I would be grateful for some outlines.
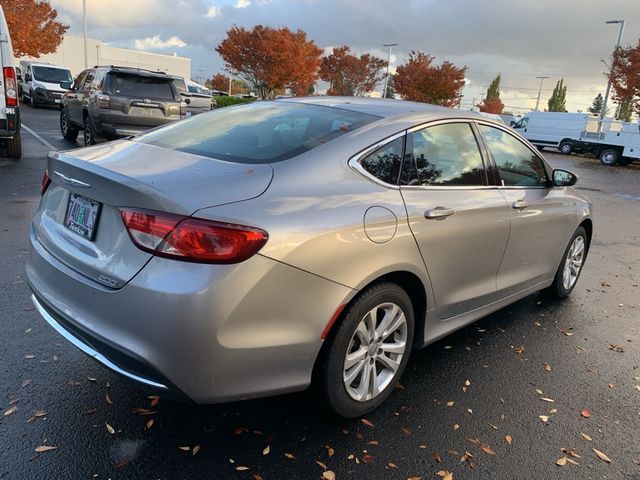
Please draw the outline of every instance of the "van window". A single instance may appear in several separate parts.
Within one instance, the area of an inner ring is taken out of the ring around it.
[[[526,128],[528,124],[529,118],[527,117],[522,117],[521,119],[516,122],[513,126],[513,128]]]
[[[137,137],[136,141],[174,150],[237,163],[260,164],[272,163],[288,159],[302,154],[347,133],[380,118],[375,116],[336,108],[278,101],[265,101],[248,105],[240,105],[212,111],[152,131]]]
[[[60,68],[41,66],[33,66],[32,69],[34,79],[42,82],[49,83],[58,84],[62,82],[72,82],[73,79],[69,70]]]

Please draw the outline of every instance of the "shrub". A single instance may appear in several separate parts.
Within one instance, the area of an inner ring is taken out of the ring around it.
[[[233,105],[252,102],[255,101],[255,98],[240,98],[232,96],[214,96],[217,103],[217,108],[220,108]]]

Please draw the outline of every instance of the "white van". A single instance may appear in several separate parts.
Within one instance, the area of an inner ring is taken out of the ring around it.
[[[0,78],[0,144],[0,150],[5,152],[6,156],[17,160],[21,157],[20,116],[18,101],[18,89],[16,72],[13,61],[13,51],[10,37],[2,6],[0,6],[0,65],[1,69]]]
[[[529,112],[511,126],[533,144],[540,148],[547,147],[557,148],[564,154],[584,151],[589,147],[580,140],[582,132],[586,130],[587,122],[591,119],[596,117],[583,113],[541,112]]]
[[[30,103],[35,108],[40,105],[57,105],[61,103],[62,96],[70,90],[60,87],[62,82],[73,84],[73,78],[69,69],[65,67],[32,61],[24,60],[20,62],[20,66],[23,79],[22,88],[22,99],[23,103]]]

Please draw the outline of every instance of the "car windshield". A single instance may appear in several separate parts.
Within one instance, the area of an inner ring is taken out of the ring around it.
[[[278,101],[279,102],[263,102],[224,108],[196,116],[181,122],[175,123],[140,136],[135,141],[170,149],[237,163],[261,164],[278,162],[297,156],[346,133],[361,127],[378,119],[376,116],[329,107]]]
[[[175,99],[173,90],[170,85],[174,79],[169,77],[165,78],[160,78],[140,75],[118,74],[112,80],[110,86],[110,94],[133,97],[156,99],[171,100]]]
[[[188,88],[189,92],[194,93],[206,95],[212,96],[212,92],[209,90],[195,85],[189,85]]]
[[[33,66],[32,68],[34,80],[35,79],[42,82],[58,84],[62,82],[73,82],[72,76],[69,70],[60,68],[40,66]]]
[[[186,92],[188,91],[184,80],[180,78],[177,78],[173,80],[174,85],[175,85],[177,90],[181,93]]]

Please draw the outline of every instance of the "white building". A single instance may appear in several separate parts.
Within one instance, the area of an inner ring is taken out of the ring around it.
[[[190,79],[191,67],[191,58],[180,57],[175,54],[171,55],[154,53],[137,50],[111,47],[96,39],[87,38],[88,68],[97,65],[112,65],[136,67],[156,71],[160,71]],[[68,67],[74,76],[78,74],[85,69],[84,56],[84,45],[83,38],[79,36],[66,35],[55,53],[42,55],[38,58],[23,57],[15,59],[18,66],[20,60],[31,60]]]

